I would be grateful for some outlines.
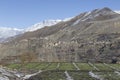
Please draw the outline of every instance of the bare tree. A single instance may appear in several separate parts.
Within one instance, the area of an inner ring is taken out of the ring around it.
[[[37,59],[37,55],[35,53],[31,52],[24,52],[20,55],[21,65],[24,66],[24,64],[29,62],[33,62]]]

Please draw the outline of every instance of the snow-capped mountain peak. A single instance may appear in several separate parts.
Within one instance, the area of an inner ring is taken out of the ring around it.
[[[65,22],[70,20],[74,17],[69,17],[71,18],[66,18],[62,20],[60,19],[54,20],[50,19],[52,20],[45,20],[39,23],[32,25],[32,26],[27,28],[26,30],[25,28],[25,32],[29,32],[34,31],[38,29],[40,29],[46,26],[48,26],[48,27],[56,24],[60,22]]]
[[[46,26],[49,27],[56,24],[61,22],[65,22],[70,20],[76,17],[71,17],[69,18],[62,19],[52,20],[45,20],[36,24],[32,25],[32,26],[25,29],[10,28],[6,27],[0,27],[0,39],[5,39],[9,37],[12,37],[19,34],[26,32],[31,32],[42,28]],[[99,21],[101,19],[105,16],[107,15],[106,19],[112,18],[114,17],[108,17],[109,16],[115,15],[113,16],[116,17],[118,17],[114,14],[119,13],[120,15],[120,11],[112,11],[111,9],[104,7],[106,8],[100,9],[96,9],[92,11],[88,12],[82,13],[75,18],[77,18],[75,22],[74,21],[73,26],[78,24],[80,22],[85,22],[86,21],[87,22],[97,20]]]
[[[26,32],[30,31],[34,31],[38,29],[42,28],[46,26],[51,26],[56,24],[62,21],[63,20],[58,20],[60,19],[56,20],[45,20],[39,23],[32,25],[34,26],[29,27],[25,30]]]
[[[51,26],[63,21],[66,22],[64,21],[68,21],[72,18],[67,18],[63,20],[58,19],[56,20],[45,20],[39,23],[35,24],[30,27],[29,27],[26,29],[10,28],[11,27],[0,27],[0,42],[5,40],[7,38],[15,36],[21,34],[25,32],[29,32],[34,31],[38,29],[42,28],[46,26]]]
[[[4,27],[0,27],[0,40],[2,38],[3,39],[17,35],[22,33],[23,31],[23,29],[12,28]]]
[[[119,10],[115,10],[117,11],[113,11],[115,12],[119,14],[120,14],[120,11]]]

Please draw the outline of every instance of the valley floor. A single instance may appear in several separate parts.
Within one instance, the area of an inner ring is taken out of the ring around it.
[[[64,62],[58,63],[51,63],[46,62],[42,63],[27,63],[21,66],[21,64],[10,64],[5,67],[7,67],[12,70],[16,70],[15,69],[19,72],[23,74],[24,72],[24,76],[20,76],[22,77],[20,80],[49,80],[120,80],[120,64],[114,64],[98,63],[68,63]]]

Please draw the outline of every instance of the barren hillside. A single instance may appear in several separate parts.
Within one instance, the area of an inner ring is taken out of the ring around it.
[[[84,12],[68,21],[59,23],[50,27],[45,27],[32,32],[27,32],[23,34],[11,39],[9,42],[1,44],[0,47],[0,55],[2,60],[6,59],[7,56],[17,56],[25,52],[31,52],[37,55],[36,61],[44,61],[57,62],[61,61],[66,62],[66,61],[71,62],[69,61],[82,62],[89,62],[87,61],[96,62],[111,62],[111,61],[114,57],[120,60],[120,46],[119,48],[120,41],[119,43],[120,35],[120,14],[116,13],[110,9],[108,8],[105,8],[101,9],[96,9],[90,12]]]

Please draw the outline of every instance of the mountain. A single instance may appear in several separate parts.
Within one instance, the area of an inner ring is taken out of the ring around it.
[[[113,11],[115,12],[119,14],[120,14],[120,11]]]
[[[37,23],[33,25],[32,26],[27,28],[26,30],[25,28],[25,32],[31,32],[45,27],[49,27],[61,22],[65,22],[70,20],[71,19],[73,18],[71,16],[70,18],[66,18],[62,20],[59,19],[55,20],[45,20],[39,23]]]
[[[32,25],[34,26],[29,27],[26,29],[20,29],[14,28],[4,27],[0,27],[0,42],[2,42],[7,40],[8,41],[7,39],[13,38],[15,36],[20,35],[26,32],[29,32],[34,31],[38,29],[42,28],[46,26],[51,26],[56,24],[62,21],[63,20],[45,20],[45,21]]]
[[[62,21],[63,20],[43,20],[45,21],[32,25],[34,26],[29,27],[25,30],[26,32],[30,31],[34,31],[38,29],[42,28],[46,26],[51,26],[56,24]]]
[[[44,37],[48,37],[55,40],[56,39],[58,38],[58,40],[61,39],[61,41],[63,36],[63,39],[70,40],[78,36],[78,35],[81,36],[78,34],[87,34],[99,32],[101,31],[101,32],[107,29],[108,28],[108,32],[110,32],[109,29],[109,27],[104,26],[102,27],[103,26],[100,27],[98,26],[98,30],[97,27],[97,25],[99,25],[102,24],[100,23],[105,21],[106,23],[107,19],[109,22],[111,19],[112,23],[113,21],[118,19],[120,15],[113,11],[108,8],[104,8],[102,9],[96,9],[90,12],[86,12],[82,13],[79,15],[70,19],[67,21],[61,21],[61,22],[50,27],[45,27],[38,29],[37,30],[32,32],[28,32],[24,33],[21,37],[16,38],[16,39],[20,39],[33,37],[37,37],[39,36]],[[66,39],[72,35],[72,33],[75,33],[75,36],[71,37],[71,39]],[[113,28],[112,25],[111,28]],[[100,30],[101,29],[103,30]]]
[[[0,27],[0,40],[2,40],[2,41],[7,38],[12,37],[16,35],[20,34],[24,32],[31,32],[42,28],[46,26],[51,26],[63,21],[63,22],[68,21],[73,18],[67,18],[63,20],[57,19],[59,20],[45,20],[39,23],[35,24],[30,27],[29,27],[26,29],[20,29],[14,28]],[[75,21],[77,22],[72,25],[74,25],[78,23],[80,22],[78,21],[87,21],[100,15],[102,14],[106,15],[105,14],[109,14],[109,12],[107,13],[107,9],[108,11],[110,10],[106,8],[106,10],[103,9],[103,11],[98,10],[100,9],[93,10],[95,11],[83,13],[84,16],[77,21]],[[120,13],[120,11],[115,11],[113,12]],[[101,12],[103,13],[100,13]]]
[[[71,19],[72,18],[67,18],[63,20],[57,19],[59,20],[45,20],[39,23],[37,23],[33,25],[32,26],[27,28],[28,29],[20,29],[14,28],[4,27],[0,27],[0,42],[1,42],[7,39],[7,38],[10,39],[8,38],[13,37],[19,35],[20,35],[26,32],[30,32],[40,29],[44,27],[48,27],[56,24],[63,21],[67,21]]]
[[[73,61],[78,62],[110,62],[115,56],[120,62],[120,46],[119,48],[120,42],[119,43],[120,37],[120,14],[117,13],[106,7],[101,9],[96,9],[89,12],[85,12],[78,15],[66,21],[61,21],[49,27],[43,27],[34,31],[32,31],[26,32],[21,35],[17,36],[11,41],[0,45],[1,46],[5,46],[0,49],[1,58],[5,57],[7,54],[7,56],[12,55],[20,55],[21,53],[25,53],[26,51],[31,53],[32,52],[36,54],[37,56],[37,62],[38,60],[40,61],[59,62],[57,61],[69,62]],[[4,54],[4,55],[2,54],[3,52]]]
[[[7,38],[12,37],[16,35],[20,34],[24,32],[23,29],[12,28],[4,27],[0,27],[0,42],[5,40]]]
[[[45,20],[45,21],[32,25],[34,26],[29,27],[26,29],[20,29],[14,28],[4,27],[0,27],[0,39],[4,40],[4,39],[15,36],[21,34],[25,32],[34,31],[38,29],[42,28],[46,26],[51,26],[57,24],[59,22],[61,22],[61,20]]]

